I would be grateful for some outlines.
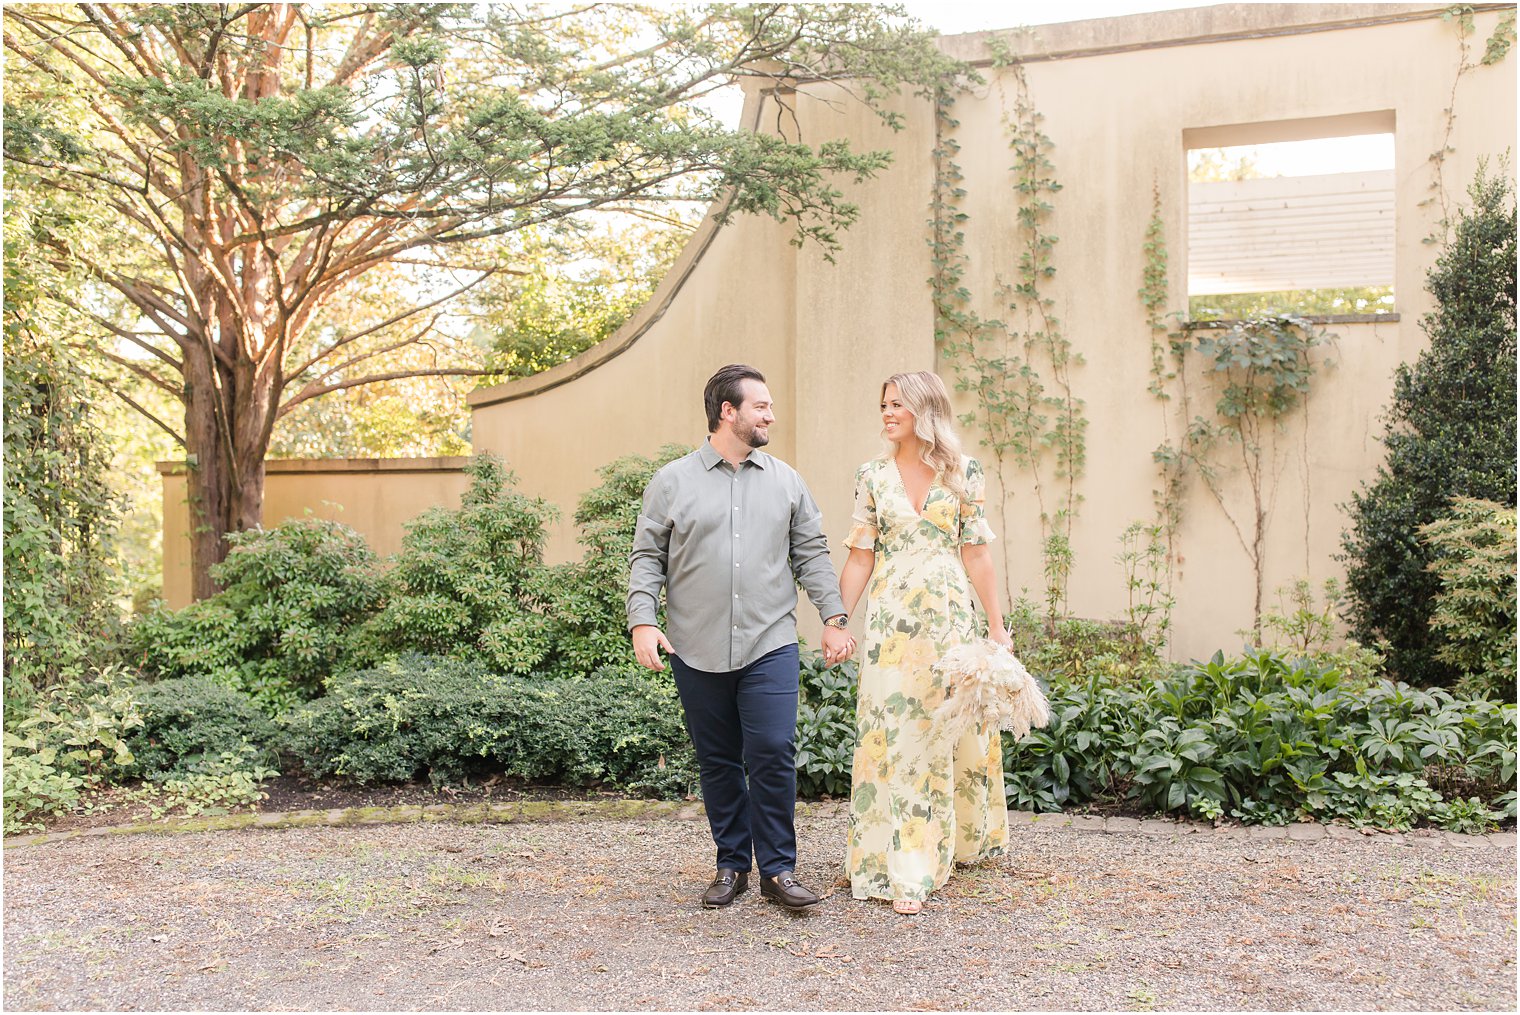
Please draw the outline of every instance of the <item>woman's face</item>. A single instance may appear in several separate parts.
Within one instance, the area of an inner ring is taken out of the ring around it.
[[[896,443],[915,438],[915,416],[905,405],[896,384],[888,383],[885,387],[881,404],[881,411],[886,440]]]

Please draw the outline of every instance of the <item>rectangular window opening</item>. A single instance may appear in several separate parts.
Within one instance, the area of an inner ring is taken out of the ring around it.
[[[1257,314],[1288,313],[1313,317],[1394,313],[1394,154],[1393,111],[1184,130],[1188,172],[1188,262],[1189,314],[1194,320],[1237,319]]]

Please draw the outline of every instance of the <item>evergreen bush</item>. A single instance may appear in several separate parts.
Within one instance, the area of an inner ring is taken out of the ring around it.
[[[658,469],[692,449],[667,443],[654,457],[628,454],[598,469],[601,482],[582,497],[575,514],[583,554],[580,561],[542,568],[531,581],[535,597],[542,605],[554,649],[547,661],[548,671],[561,677],[586,674],[605,666],[626,665],[632,656],[626,622],[626,603],[629,575],[629,561],[644,488]]]
[[[695,783],[695,769],[673,681],[609,667],[581,679],[529,679],[493,672],[478,661],[408,653],[370,669],[333,677],[326,696],[299,706],[283,717],[286,750],[313,776],[339,776],[361,784],[406,781],[425,775],[437,785],[490,773],[583,786],[601,784],[665,795],[683,795]]]
[[[242,692],[228,688],[203,675],[165,680],[137,688],[137,703],[142,722],[127,741],[134,760],[128,771],[153,783],[220,770],[227,756],[246,761],[244,768],[273,766],[275,760],[274,747],[279,731],[272,721]]]
[[[1516,510],[1490,501],[1457,497],[1449,515],[1422,527],[1418,532],[1435,557],[1430,566],[1442,585],[1434,604],[1431,626],[1437,640],[1436,659],[1453,666],[1461,675],[1456,686],[1464,694],[1513,701],[1516,694],[1517,637],[1516,587]]]
[[[1490,178],[1482,168],[1469,190],[1472,207],[1462,210],[1451,240],[1428,275],[1427,285],[1437,306],[1421,323],[1431,343],[1412,366],[1400,365],[1386,422],[1387,457],[1372,485],[1352,495],[1350,529],[1343,534],[1352,632],[1365,645],[1386,643],[1389,670],[1400,679],[1416,685],[1452,685],[1460,676],[1459,667],[1437,653],[1440,638],[1429,627],[1442,583],[1431,569],[1433,549],[1418,538],[1419,529],[1443,516],[1453,496],[1483,498],[1514,508],[1516,499],[1516,206],[1506,170]]]

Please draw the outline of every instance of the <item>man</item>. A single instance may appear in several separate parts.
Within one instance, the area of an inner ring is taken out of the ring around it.
[[[790,909],[805,909],[821,899],[795,879],[795,740],[799,671],[795,615],[798,580],[824,620],[823,650],[830,664],[848,658],[854,647],[815,501],[796,471],[762,451],[775,416],[763,375],[752,367],[736,364],[723,367],[709,380],[703,393],[710,436],[700,449],[661,468],[646,487],[631,557],[628,621],[637,661],[653,670],[664,670],[659,651],[669,654],[688,729],[696,751],[705,806],[717,852],[717,874],[701,898],[704,908],[723,907],[747,889],[752,856],[759,869],[762,896]],[[666,591],[669,638],[656,626],[661,586]]]

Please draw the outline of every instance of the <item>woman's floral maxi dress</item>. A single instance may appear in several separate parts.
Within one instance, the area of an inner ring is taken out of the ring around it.
[[[857,473],[855,512],[847,546],[875,551],[857,709],[857,746],[854,754],[848,867],[853,897],[922,900],[946,882],[955,862],[970,862],[1002,853],[1008,843],[1000,735],[981,726],[953,744],[935,734],[931,717],[945,697],[943,680],[930,669],[944,651],[976,636],[977,625],[969,581],[960,556],[961,545],[984,544],[995,538],[985,520],[983,470],[975,459],[963,458],[968,496],[963,504],[935,478],[920,514],[910,500],[893,460],[868,461]]]

